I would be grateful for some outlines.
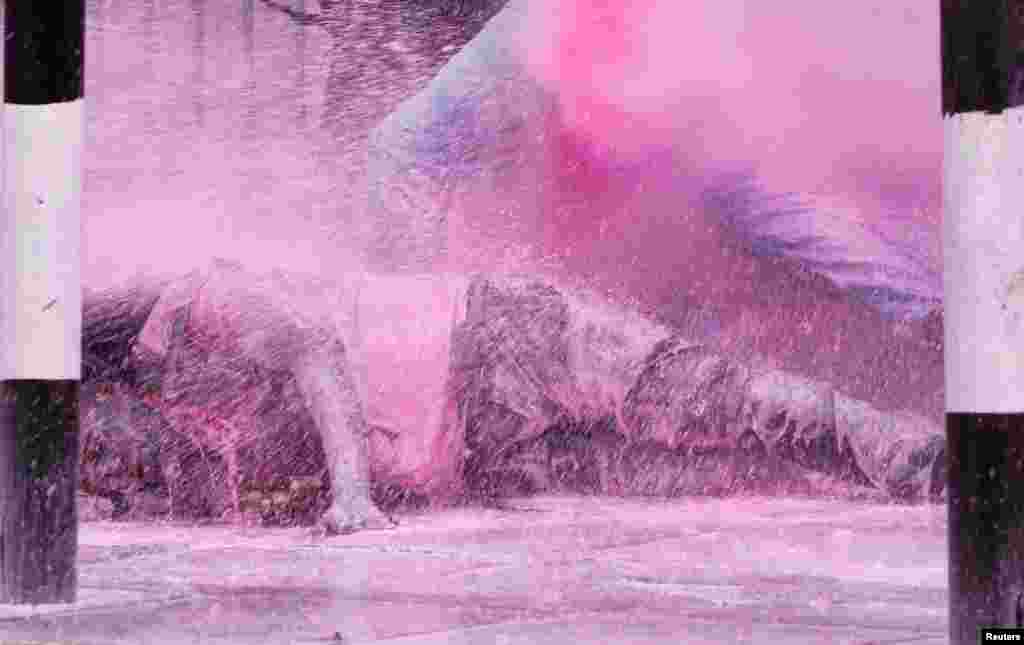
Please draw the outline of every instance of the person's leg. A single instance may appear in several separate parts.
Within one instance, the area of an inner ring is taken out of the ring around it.
[[[363,529],[394,527],[394,521],[376,507],[370,496],[371,488],[367,428],[358,396],[342,349],[338,343],[330,347],[310,352],[297,360],[293,369],[293,373],[320,434],[330,475],[333,501],[330,507],[321,518],[321,525],[331,534],[345,533]]]

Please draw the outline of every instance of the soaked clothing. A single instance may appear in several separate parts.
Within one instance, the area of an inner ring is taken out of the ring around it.
[[[310,354],[327,353],[339,368],[349,370],[364,408],[361,428],[333,428],[329,431],[368,433],[373,474],[424,494],[458,486],[452,455],[459,455],[457,431],[446,426],[446,386],[450,369],[452,329],[460,318],[465,280],[429,277],[391,279],[348,276],[331,283],[276,274],[257,277],[223,262],[204,273],[194,272],[165,291],[140,335],[135,352],[137,359],[160,372],[163,399],[172,405],[202,406],[223,415],[232,415],[251,426],[282,420],[263,416],[271,408],[292,416],[304,414],[302,397],[293,391],[290,401],[274,401],[273,378],[289,383],[294,359]],[[270,428],[245,433],[250,441],[259,439]]]
[[[212,272],[192,275],[167,290],[140,336],[136,353],[161,357],[166,400],[204,406],[220,415],[247,416],[256,439],[275,429],[283,420],[258,412],[261,400],[274,396],[271,375],[286,379],[297,359],[321,354],[334,369],[349,372],[344,381],[357,390],[362,416],[349,427],[318,430],[365,434],[372,476],[433,498],[455,495],[515,462],[545,454],[543,468],[551,470],[570,444],[589,454],[604,445],[601,468],[627,470],[576,477],[596,492],[629,492],[649,466],[673,471],[647,492],[668,495],[705,490],[682,475],[704,469],[703,479],[730,479],[724,490],[742,488],[757,463],[767,479],[787,478],[826,488],[842,484],[883,491],[926,486],[941,458],[934,440],[942,432],[916,415],[882,412],[818,383],[778,369],[744,365],[599,297],[529,278],[349,275],[330,282],[277,274],[255,277],[236,267],[215,266]],[[699,467],[699,455],[744,455],[751,463]],[[278,408],[286,416],[303,414],[308,401],[293,391]],[[807,483],[808,472],[832,479],[823,484]],[[541,477],[532,487],[543,488],[552,480]],[[629,468],[626,453],[643,462]]]

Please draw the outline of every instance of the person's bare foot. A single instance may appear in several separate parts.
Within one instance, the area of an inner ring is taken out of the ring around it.
[[[391,529],[397,526],[397,522],[371,504],[361,511],[354,511],[335,504],[322,515],[318,524],[319,529],[328,536],[348,534],[363,530],[372,530]]]

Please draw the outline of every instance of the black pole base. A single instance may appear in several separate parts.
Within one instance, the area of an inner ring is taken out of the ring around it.
[[[946,415],[948,458],[948,505],[950,564],[949,572],[951,645],[974,645],[979,642],[980,629],[988,627],[1024,627],[1024,414],[975,414],[951,413]]]
[[[37,604],[75,602],[77,593],[77,496],[79,450],[78,427],[79,381],[14,380],[0,382],[0,603]]]

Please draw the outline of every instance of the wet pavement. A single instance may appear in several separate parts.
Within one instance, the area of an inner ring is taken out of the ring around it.
[[[402,517],[398,529],[319,539],[308,530],[172,523],[87,522],[80,530],[80,595],[75,605],[24,606],[0,605],[0,645],[28,643],[284,643],[498,644],[549,643],[768,643],[825,644],[948,643],[945,506],[883,506],[829,501],[757,499],[659,501],[546,497],[517,500],[510,511],[458,509]]]

